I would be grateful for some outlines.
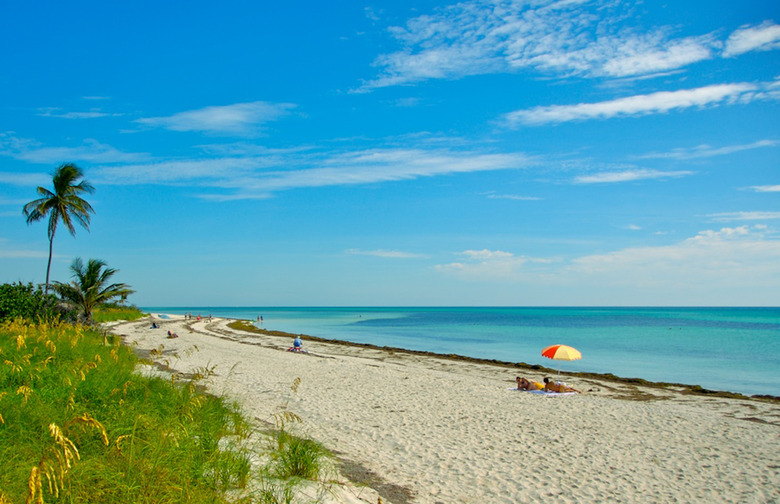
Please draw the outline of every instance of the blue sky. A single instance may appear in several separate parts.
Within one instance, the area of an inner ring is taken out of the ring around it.
[[[0,34],[0,282],[44,282],[47,256],[46,224],[27,225],[20,211],[61,162],[76,162],[97,190],[89,199],[96,211],[89,232],[78,228],[75,239],[62,227],[55,238],[52,278],[67,282],[74,257],[103,259],[138,292],[129,300],[141,306],[477,305],[780,305],[780,3],[763,0],[647,2],[591,1],[291,2],[13,2],[3,6]]]

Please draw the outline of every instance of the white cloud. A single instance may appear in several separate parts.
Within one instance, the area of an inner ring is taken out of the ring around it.
[[[743,227],[704,231],[693,237],[676,244],[666,246],[629,248],[610,253],[587,256],[576,259],[561,273],[561,278],[567,281],[586,284],[595,280],[603,287],[613,287],[626,286],[639,293],[644,289],[659,289],[668,292],[669,299],[675,299],[679,292],[698,292],[702,298],[706,298],[710,291],[728,292],[735,288],[760,287],[776,287],[780,278],[780,242],[766,233],[764,226]]]
[[[397,148],[379,148],[344,152],[340,151],[276,152],[267,155],[215,157],[210,159],[184,160],[102,167],[99,172],[106,182],[118,184],[135,183],[192,184],[234,191],[228,194],[211,194],[208,198],[229,200],[265,197],[274,192],[299,188],[371,184],[461,173],[524,168],[534,163],[531,159],[519,153],[497,154],[441,149]]]
[[[607,183],[618,183],[652,179],[660,179],[677,178],[692,175],[692,171],[663,171],[644,169],[636,169],[617,172],[608,172],[579,176],[575,178],[574,182],[580,184]]]
[[[66,160],[70,162],[111,163],[119,163],[138,162],[150,158],[147,153],[127,153],[93,139],[85,139],[82,144],[74,147],[46,147],[36,140],[17,137],[12,134],[0,134],[0,155],[10,156],[16,159],[33,163],[48,164],[59,164]]]
[[[754,186],[750,188],[754,190],[757,192],[780,192],[780,184],[776,185],[772,185]]]
[[[684,39],[667,41],[665,35],[660,33],[652,33],[647,36],[618,40],[619,46],[614,48],[614,56],[603,62],[603,73],[608,76],[615,77],[640,76],[658,74],[681,68],[693,63],[711,58],[714,42],[709,36],[684,38]]]
[[[457,78],[477,74],[518,71],[527,68],[558,76],[579,75],[587,77],[633,77],[665,73],[713,57],[716,48],[721,44],[712,33],[674,39],[674,28],[662,27],[645,30],[627,25],[633,7],[625,3],[602,1],[572,1],[540,0],[532,2],[521,0],[490,0],[484,1],[464,1],[409,20],[404,26],[391,28],[391,33],[402,45],[401,50],[380,56],[374,64],[382,70],[377,78],[364,84],[362,91],[380,87],[408,84],[435,78]]]
[[[504,199],[518,201],[539,201],[543,199],[539,197],[517,195],[513,194],[500,194],[490,193],[485,196],[489,199]]]
[[[729,212],[710,214],[709,217],[719,221],[736,221],[759,220],[767,220],[780,219],[780,212],[768,211],[742,211],[740,212]]]
[[[0,258],[7,259],[18,259],[35,258],[33,259],[48,258],[48,253],[44,250],[31,250],[8,248],[9,241],[6,239],[0,238]],[[16,216],[19,217],[21,214],[21,210]]]
[[[211,106],[200,109],[182,112],[166,117],[156,117],[136,119],[137,123],[149,126],[160,127],[175,131],[193,131],[217,134],[233,134],[244,135],[256,133],[259,127],[268,122],[276,120],[288,114],[296,105],[288,103],[271,103],[260,101],[246,103],[241,103],[224,106]]]
[[[505,115],[506,122],[511,126],[518,124],[535,125],[617,117],[639,116],[662,113],[694,107],[703,107],[750,100],[758,89],[756,85],[745,83],[715,85],[685,90],[659,92],[643,95],[636,95],[602,102],[561,105],[541,106],[530,109],[516,111]]]
[[[534,259],[504,251],[474,250],[460,253],[464,260],[436,266],[438,272],[466,281],[497,285],[512,284],[516,289],[550,293],[547,303],[564,302],[623,305],[649,304],[672,305],[680,304],[709,305],[717,304],[738,305],[766,305],[780,303],[777,288],[780,283],[780,242],[778,234],[763,224],[703,231],[692,237],[669,245],[625,248],[605,253],[586,255],[567,260],[558,258]]]
[[[26,187],[31,187],[44,186],[48,183],[50,184],[52,180],[52,176],[42,173],[29,173],[7,172],[0,172],[0,183],[5,184]]]
[[[458,253],[465,259],[462,261],[434,266],[437,271],[469,280],[510,282],[519,280],[529,273],[524,268],[528,263],[540,263],[547,264],[555,261],[548,259],[531,258],[524,256],[518,256],[506,251],[484,249],[482,250],[468,250]]]
[[[358,255],[397,259],[420,258],[428,257],[421,254],[390,250],[381,250],[365,251],[357,249],[349,249],[344,252],[349,255]]]
[[[514,259],[514,255],[512,253],[501,251],[493,251],[486,249],[481,250],[466,250],[460,254],[474,260],[480,260],[484,261],[491,260],[509,260]]]
[[[75,112],[60,112],[61,109],[57,108],[43,108],[45,109],[40,109],[39,116],[46,117],[50,117],[68,119],[89,119],[100,118],[110,116],[119,116],[122,114],[114,114],[103,112],[97,109],[89,110],[91,111]]]
[[[638,159],[672,159],[683,160],[712,157],[726,155],[753,149],[778,146],[780,143],[776,140],[765,139],[748,144],[715,147],[708,145],[702,145],[689,149],[675,149],[670,152],[660,153],[651,153],[636,157]]]
[[[254,180],[250,187],[257,190],[278,190],[305,187],[364,184],[414,179],[448,174],[522,168],[530,163],[525,156],[514,154],[487,154],[441,150],[401,149],[372,149],[331,155],[310,168],[292,171],[280,171],[267,174]]]
[[[722,54],[726,57],[731,57],[743,54],[752,51],[766,51],[780,48],[780,26],[768,20],[760,25],[756,26],[745,25],[734,32],[727,38],[725,49]]]

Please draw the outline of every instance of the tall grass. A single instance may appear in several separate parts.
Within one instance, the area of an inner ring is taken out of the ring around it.
[[[93,320],[97,323],[111,322],[121,320],[133,321],[146,316],[141,310],[133,306],[104,306],[95,309],[93,313]]]
[[[0,324],[0,461],[0,502],[25,503],[61,502],[76,503],[108,502],[115,503],[215,503],[236,501],[234,489],[245,486],[250,473],[249,458],[241,442],[249,433],[248,425],[237,406],[199,391],[194,383],[175,384],[168,380],[145,377],[133,372],[137,363],[135,355],[115,338],[77,326],[56,323],[37,325],[18,320]]]

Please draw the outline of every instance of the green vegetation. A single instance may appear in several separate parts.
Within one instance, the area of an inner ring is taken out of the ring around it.
[[[32,320],[39,318],[45,321],[52,321],[58,316],[57,301],[55,297],[44,293],[40,287],[34,288],[32,283],[24,284],[19,282],[14,284],[6,284],[0,285],[0,321],[21,318]]]
[[[83,171],[73,163],[66,163],[59,166],[53,174],[53,192],[41,186],[37,187],[37,192],[41,197],[28,203],[22,208],[28,224],[49,217],[47,232],[49,240],[49,252],[46,279],[45,293],[48,293],[49,282],[53,248],[53,240],[60,220],[66,226],[71,234],[75,236],[74,218],[85,229],[89,230],[90,214],[95,212],[90,204],[79,195],[94,192],[94,187],[88,182],[83,180]]]
[[[271,464],[266,468],[268,474],[281,479],[287,479],[298,478],[310,480],[318,479],[323,468],[323,463],[330,454],[323,445],[313,440],[292,435],[283,428],[273,434],[276,447],[271,450]]]
[[[135,306],[103,305],[94,310],[93,315],[93,321],[98,324],[101,323],[119,321],[121,320],[134,321],[147,315]]]
[[[70,283],[55,282],[52,286],[55,291],[68,306],[78,312],[80,318],[88,324],[92,323],[93,310],[100,305],[107,303],[116,298],[125,298],[134,291],[123,283],[108,284],[111,278],[118,270],[107,267],[104,261],[96,259],[90,259],[85,266],[81,258],[76,258],[70,267],[74,280]]]
[[[287,409],[285,404],[275,416],[276,430],[269,433],[268,448],[264,450],[265,462],[257,471],[258,489],[255,493],[259,504],[290,504],[294,502],[295,487],[305,481],[319,482],[334,459],[333,455],[321,444],[309,438],[292,435],[288,427],[290,423],[301,423],[301,418]],[[295,394],[302,379],[296,378],[290,387]],[[326,485],[321,488],[327,491]]]
[[[112,336],[105,338],[97,332],[69,324],[35,325],[17,319],[0,325],[0,428],[0,457],[4,462],[0,477],[0,502],[106,502],[123,503],[152,502],[229,502],[228,489],[245,485],[249,472],[248,456],[238,446],[249,433],[247,423],[235,406],[199,391],[194,381],[178,384],[159,378],[148,378],[134,372],[137,360],[131,350]]]
[[[236,405],[203,392],[197,381],[209,375],[208,369],[186,381],[144,376],[135,371],[139,359],[115,337],[82,326],[56,322],[34,324],[18,319],[0,323],[0,460],[4,461],[0,477],[0,503],[86,503],[90,502],[135,503],[293,503],[296,485],[308,480],[320,484],[321,473],[330,455],[318,442],[292,435],[284,422],[301,421],[295,414],[285,411],[277,427],[255,453],[265,464],[253,471],[250,461],[250,438],[258,436]],[[98,314],[119,312],[114,309]]]

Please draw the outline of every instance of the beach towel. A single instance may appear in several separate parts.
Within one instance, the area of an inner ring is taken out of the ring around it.
[[[567,392],[563,393],[553,392],[547,392],[543,390],[526,390],[518,389],[515,387],[511,387],[507,390],[523,392],[537,395],[546,396],[562,396],[577,395],[577,392]]]

